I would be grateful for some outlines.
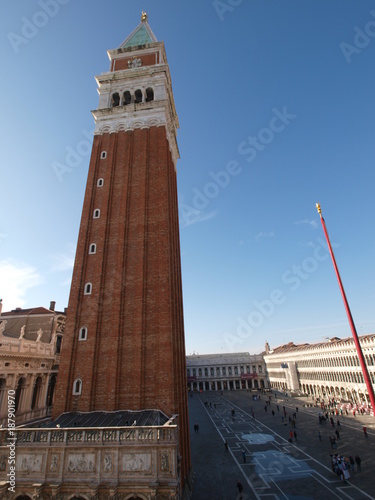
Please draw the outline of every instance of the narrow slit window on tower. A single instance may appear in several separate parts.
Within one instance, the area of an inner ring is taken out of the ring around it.
[[[107,155],[107,152],[106,151],[102,151],[100,157],[100,159],[106,159]]]
[[[86,341],[87,339],[87,327],[81,327],[79,331],[78,341]]]
[[[82,391],[82,380],[80,379],[76,379],[73,383],[73,395],[81,395]]]
[[[93,218],[100,218],[100,211],[99,209],[95,209],[94,211]]]
[[[130,91],[125,91],[123,95],[123,104],[126,105],[130,104],[131,102],[131,95]]]
[[[142,91],[139,89],[135,91],[135,103],[141,103],[142,101]]]
[[[90,283],[86,283],[84,289],[84,294],[86,295],[90,295],[92,292],[92,284]]]
[[[147,88],[146,91],[146,102],[149,102],[154,100],[154,92],[152,88]]]
[[[96,252],[96,244],[92,243],[94,244],[90,244],[89,250],[89,254],[95,254]]]
[[[97,187],[102,187],[104,184],[104,180],[105,179],[102,178],[98,179],[97,183]]]
[[[119,106],[120,102],[120,96],[117,92],[112,95],[112,106],[115,107]]]

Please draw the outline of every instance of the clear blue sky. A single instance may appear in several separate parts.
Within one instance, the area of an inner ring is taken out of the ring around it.
[[[94,124],[91,112],[99,104],[94,76],[110,68],[106,50],[118,47],[138,24],[143,9],[157,38],[165,43],[180,124],[178,175],[186,347],[186,352],[211,353],[237,351],[262,352],[266,339],[272,347],[288,342],[317,342],[333,336],[345,337],[351,334],[334,272],[324,244],[324,235],[314,203],[320,202],[359,335],[375,332],[374,208],[375,202],[374,136],[375,128],[375,4],[371,1],[230,0],[177,2],[170,0],[121,1],[21,0],[0,6],[1,60],[1,153],[0,292],[6,311],[16,307],[48,306],[51,299],[61,311],[68,303],[70,283],[89,160],[89,143]],[[57,162],[70,167],[59,179],[53,167]],[[75,162],[66,163],[67,151],[76,151]]]

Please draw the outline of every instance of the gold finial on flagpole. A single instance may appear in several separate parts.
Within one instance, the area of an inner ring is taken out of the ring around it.
[[[142,11],[141,18],[141,22],[147,22],[147,17],[148,19],[147,13]]]
[[[316,207],[319,214],[322,219],[321,207],[319,203],[316,203]]]

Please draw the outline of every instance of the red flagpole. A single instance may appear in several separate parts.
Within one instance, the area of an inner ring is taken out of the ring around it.
[[[369,396],[374,417],[375,415],[375,399],[373,387],[371,381],[365,360],[351,313],[344,289],[330,242],[324,219],[322,215],[321,210],[320,204],[316,203],[316,207],[320,216],[323,228],[327,242],[329,250],[333,263],[336,275],[339,285],[341,293],[344,303],[347,315],[350,325],[359,360]]]

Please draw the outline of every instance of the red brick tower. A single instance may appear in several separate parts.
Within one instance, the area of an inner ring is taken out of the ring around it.
[[[176,175],[176,163],[179,156],[176,138],[178,119],[175,109],[170,74],[163,42],[157,41],[147,21],[147,16],[142,13],[142,21],[118,49],[108,51],[111,70],[98,76],[99,107],[93,113],[96,124],[72,281],[65,334],[53,413],[53,419],[65,412],[74,411],[159,409],[169,416],[179,414],[179,439],[182,458],[181,478],[187,477],[190,469],[190,446],[188,424],[186,372]]]

